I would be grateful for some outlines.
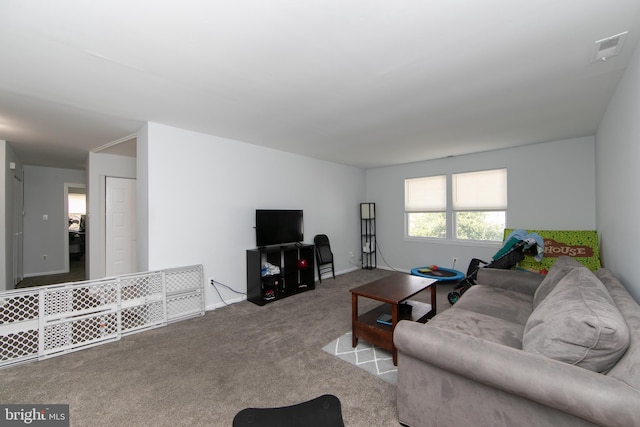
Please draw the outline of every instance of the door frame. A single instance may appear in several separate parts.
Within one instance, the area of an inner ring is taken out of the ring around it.
[[[64,244],[64,272],[70,272],[69,249],[69,228],[68,219],[69,213],[68,204],[69,188],[81,188],[85,190],[84,194],[87,196],[86,184],[72,183],[64,183],[64,240],[63,238]],[[85,242],[88,238],[88,227],[85,227]],[[85,263],[87,262],[87,258],[85,255]]]
[[[13,175],[13,224],[12,228],[13,266],[12,289],[24,279],[24,179],[24,170],[21,176]],[[7,283],[7,289],[10,289]]]

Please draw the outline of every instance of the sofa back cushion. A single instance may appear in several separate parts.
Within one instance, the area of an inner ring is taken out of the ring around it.
[[[542,281],[534,294],[533,306],[534,310],[547,296],[555,287],[559,281],[567,275],[571,271],[576,268],[582,267],[582,264],[570,257],[566,256],[560,256],[555,262],[545,277]]]
[[[628,326],[602,282],[587,267],[578,267],[573,269],[562,278],[554,288],[532,313],[526,324],[523,339],[523,350],[598,372],[607,372],[627,350],[630,338]]]
[[[595,272],[595,274],[607,288],[611,297],[622,314],[628,326],[630,333],[630,343],[628,349],[621,358],[607,374],[609,376],[617,379],[640,391],[640,306],[629,293],[611,271],[603,268]]]

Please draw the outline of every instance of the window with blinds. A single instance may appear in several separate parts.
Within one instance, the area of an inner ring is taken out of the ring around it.
[[[446,175],[435,176],[410,179],[405,179],[405,209],[407,221],[406,226],[406,232],[408,236],[413,237],[447,238],[446,218],[447,210],[447,179]]]
[[[488,241],[502,241],[506,221],[507,199],[507,169],[490,170],[464,173],[452,174],[452,203],[455,237],[457,239]]]
[[[406,235],[410,237],[421,237],[443,239],[449,237],[453,239],[488,241],[501,241],[506,223],[507,199],[507,168],[491,170],[405,179],[405,201]]]

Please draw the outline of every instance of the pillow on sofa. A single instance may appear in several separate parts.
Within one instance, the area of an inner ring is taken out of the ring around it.
[[[584,266],[574,259],[568,256],[560,256],[554,263],[547,274],[538,287],[534,295],[533,306],[534,310],[555,287],[559,281],[567,275],[572,270],[579,267],[583,267]]]
[[[563,278],[532,313],[526,324],[523,339],[523,350],[598,372],[605,372],[611,368],[625,352],[629,344],[630,338],[628,326],[605,287],[587,267],[579,267],[573,269]]]

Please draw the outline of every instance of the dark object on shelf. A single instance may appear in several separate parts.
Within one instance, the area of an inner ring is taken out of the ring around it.
[[[312,400],[294,405],[276,408],[250,408],[244,409],[237,413],[233,420],[233,427],[297,427],[301,426],[310,427],[344,427],[344,423],[341,411],[341,404],[337,396],[326,394]]]
[[[410,315],[412,312],[413,306],[407,303],[403,303],[399,304],[399,311],[400,315]]]
[[[373,269],[377,268],[377,246],[376,235],[375,212],[375,203],[360,203],[361,225],[361,267],[364,269]]]
[[[247,299],[255,304],[262,305],[305,291],[315,289],[314,254],[314,245],[298,244],[264,247],[247,250]],[[264,276],[262,272],[264,266],[271,264],[272,269],[265,268]],[[307,262],[299,262],[303,259]]]
[[[80,260],[85,254],[85,232],[69,231],[68,235],[69,237],[69,255],[71,260]]]
[[[320,283],[322,282],[322,274],[330,272],[335,280],[335,273],[333,261],[333,254],[331,250],[329,239],[325,234],[319,234],[314,237],[314,241],[318,276]]]

